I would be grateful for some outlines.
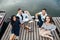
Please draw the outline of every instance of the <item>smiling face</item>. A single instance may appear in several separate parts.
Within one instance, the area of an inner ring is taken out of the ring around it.
[[[24,11],[24,13],[27,13],[27,11]]]
[[[26,14],[30,12],[26,11],[24,11],[25,14],[26,12]]]
[[[51,21],[49,17],[47,15],[46,20],[46,22],[50,23],[49,22]]]
[[[52,17],[48,16],[47,15],[44,21],[45,22],[49,23],[53,23]]]
[[[13,21],[16,21],[16,16],[14,16],[13,19]]]
[[[44,10],[42,10],[42,14],[45,15],[46,11]]]
[[[18,13],[21,14],[22,14],[22,10],[19,10]]]

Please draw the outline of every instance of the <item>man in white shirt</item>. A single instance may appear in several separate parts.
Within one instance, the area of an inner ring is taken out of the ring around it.
[[[22,11],[19,7],[17,15],[15,16],[19,17],[20,22],[22,25],[23,21],[23,18]]]
[[[45,18],[47,15],[46,9],[45,8],[41,10],[43,11],[41,12],[40,12],[35,15],[37,19],[38,17],[39,20],[38,24],[39,26],[40,27],[41,27],[43,23]]]

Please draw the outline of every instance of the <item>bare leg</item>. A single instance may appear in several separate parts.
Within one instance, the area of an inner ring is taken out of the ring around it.
[[[13,34],[12,33],[9,40],[14,40],[16,36]]]
[[[40,31],[40,35],[44,37],[47,37],[53,40],[53,37],[49,36],[50,35],[51,35],[50,31],[46,31],[43,29],[41,30]]]
[[[42,35],[40,36],[47,37],[53,40],[53,37],[51,37],[48,35]]]

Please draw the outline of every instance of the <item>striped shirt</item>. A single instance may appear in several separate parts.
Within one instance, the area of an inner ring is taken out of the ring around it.
[[[56,29],[56,26],[53,24],[47,25],[44,23],[43,22],[42,28],[52,31]]]

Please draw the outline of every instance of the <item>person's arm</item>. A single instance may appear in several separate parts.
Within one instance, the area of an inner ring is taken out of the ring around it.
[[[18,23],[21,28],[21,24],[19,20],[17,20]]]
[[[45,24],[44,22],[40,29],[44,29]]]
[[[56,27],[54,24],[51,29],[51,31],[53,31],[57,28]]]
[[[41,27],[40,30],[41,30],[45,28]]]
[[[42,13],[36,13],[35,16],[37,19],[39,14],[40,15]]]
[[[28,13],[27,16],[26,14],[27,18],[29,18]]]

